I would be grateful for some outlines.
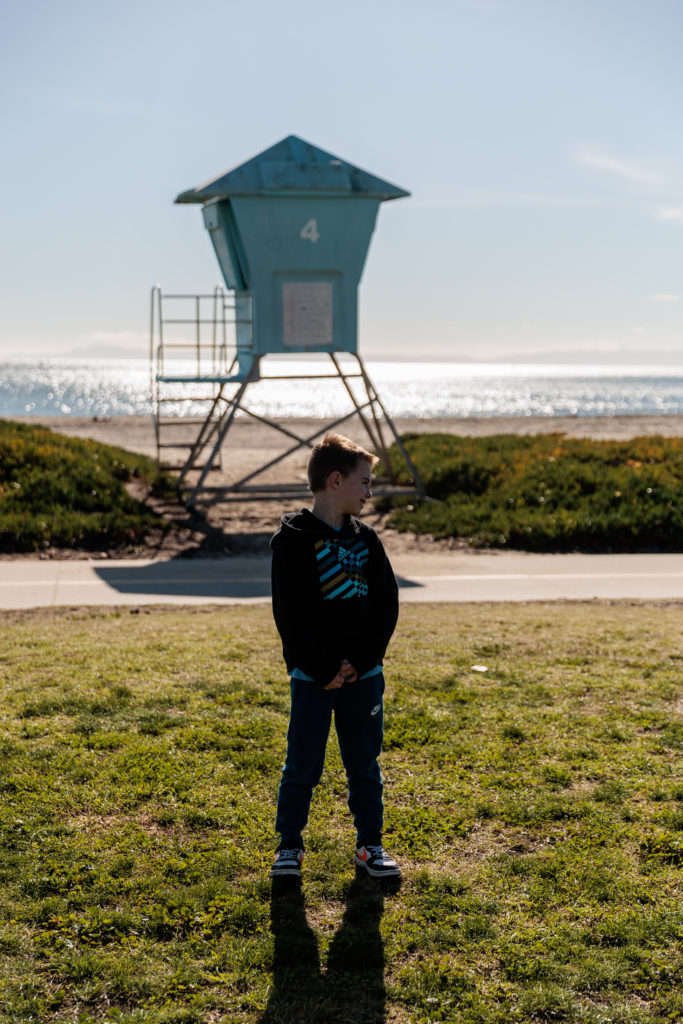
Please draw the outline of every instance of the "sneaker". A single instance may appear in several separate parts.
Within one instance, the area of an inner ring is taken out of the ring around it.
[[[369,875],[376,878],[400,876],[401,870],[397,862],[387,854],[381,845],[369,845],[358,847],[355,852],[355,864],[365,869]]]
[[[301,877],[301,867],[304,855],[303,849],[299,848],[292,848],[288,849],[281,849],[276,852],[273,864],[270,873],[270,878],[288,876]]]

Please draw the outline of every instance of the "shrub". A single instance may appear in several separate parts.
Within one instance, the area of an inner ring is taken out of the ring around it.
[[[168,527],[165,522],[128,494],[125,484],[136,478],[144,479],[154,494],[163,495],[172,493],[172,483],[152,459],[93,441],[65,437],[46,428],[0,420],[0,551],[11,553],[33,551],[51,546],[100,549],[138,541],[153,528]]]
[[[465,437],[437,434],[408,434],[402,439],[433,502],[396,506],[389,521],[398,530],[459,538],[476,547],[505,547],[538,551],[683,551],[683,439],[655,437],[619,442],[564,438],[560,435]],[[405,470],[400,482],[411,483]]]

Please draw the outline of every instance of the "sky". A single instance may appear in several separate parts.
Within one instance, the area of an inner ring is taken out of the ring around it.
[[[0,296],[0,357],[147,355],[149,289],[158,282],[165,291],[207,292],[221,279],[199,206],[174,205],[175,195],[249,159],[291,133],[410,191],[411,197],[382,203],[360,288],[359,351],[366,357],[518,362],[683,364],[683,134],[681,130],[683,6],[681,0],[246,0],[59,0],[22,0],[4,10],[0,75]]]

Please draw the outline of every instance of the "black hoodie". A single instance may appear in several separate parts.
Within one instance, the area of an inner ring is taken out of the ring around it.
[[[346,516],[341,530],[337,531],[305,509],[298,513],[288,513],[282,517],[281,526],[271,539],[272,559],[272,597],[274,618],[283,643],[283,652],[288,671],[299,668],[321,686],[325,686],[337,675],[342,659],[348,659],[360,676],[381,663],[398,618],[398,589],[394,575],[379,538],[373,529],[354,517]]]

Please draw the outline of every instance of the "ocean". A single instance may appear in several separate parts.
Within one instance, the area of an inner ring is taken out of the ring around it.
[[[365,366],[388,412],[395,417],[444,418],[535,416],[605,416],[639,414],[683,414],[683,366],[619,366],[430,362],[389,362],[369,360]],[[150,366],[146,359],[55,359],[0,361],[0,418],[21,415],[107,417],[152,414]],[[298,380],[260,382],[249,387],[247,406],[259,415],[270,417],[302,416],[335,418],[349,412],[349,400],[340,380],[302,382]],[[311,360],[283,360],[271,357],[263,363],[264,374],[328,372],[331,363]],[[165,412],[180,415],[200,415],[207,408],[199,393],[183,385],[167,391],[173,397],[196,393],[196,399],[167,406]],[[188,363],[167,364],[167,370],[186,371]]]

